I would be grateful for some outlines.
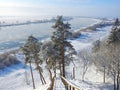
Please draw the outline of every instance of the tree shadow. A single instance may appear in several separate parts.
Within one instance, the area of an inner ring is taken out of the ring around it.
[[[24,69],[24,64],[20,62],[21,63],[17,64],[11,65],[2,69],[0,69],[0,77],[4,77],[4,76],[12,73],[18,70],[23,69]]]

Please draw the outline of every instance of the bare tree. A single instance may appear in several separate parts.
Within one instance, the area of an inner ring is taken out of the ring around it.
[[[25,77],[26,78],[24,78],[27,85],[30,85],[29,74],[28,75],[27,71],[24,72]]]
[[[107,44],[107,42],[107,41],[105,40],[101,41],[101,43],[99,47],[99,49],[97,49],[96,53],[94,49],[94,55],[93,53],[94,57],[94,63],[100,71],[103,71],[104,73],[103,75],[104,79],[103,79],[105,83],[105,75],[107,75],[106,72],[107,72],[111,73],[108,75],[113,78],[114,88],[114,90],[119,90],[120,76],[120,53],[119,55],[120,51],[120,47],[119,49],[120,44],[119,42],[112,44]]]
[[[108,53],[105,47],[106,47],[106,42],[104,39],[102,42],[99,40],[98,40],[94,43],[93,52],[93,57],[94,57],[93,61],[97,68],[99,68],[99,70],[103,72],[103,81],[105,84],[105,80],[106,76],[105,77],[106,74],[107,65],[106,67],[107,63],[107,61],[106,63],[107,59],[105,55]]]
[[[88,49],[83,49],[82,51],[78,53],[78,58],[79,56],[80,60],[82,60],[81,64],[83,64],[82,69],[83,67],[83,69],[82,73],[83,71],[82,75],[82,79],[84,82],[84,78],[87,71],[92,60],[91,51],[91,50],[87,48]]]

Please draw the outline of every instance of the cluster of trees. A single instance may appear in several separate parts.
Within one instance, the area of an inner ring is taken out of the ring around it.
[[[114,90],[119,90],[120,78],[120,53],[119,55],[120,51],[120,25],[119,27],[120,23],[118,19],[117,18],[112,28],[112,30],[108,38],[109,39],[102,40],[104,41],[97,40],[94,44],[93,51],[94,63],[98,68],[99,70],[104,72],[104,80],[103,78],[104,82],[105,84],[105,79],[106,75],[112,77],[114,82],[113,81],[114,85]]]
[[[39,40],[32,36],[29,36],[26,42],[22,48],[22,50],[25,56],[25,64],[29,63],[31,72],[32,79],[33,85],[34,90],[35,88],[35,84],[33,75],[32,64],[35,64],[36,68],[36,70],[38,70],[42,84],[46,84],[46,82],[42,74],[43,71],[41,67],[39,66],[44,62],[46,62],[46,67],[48,70],[50,74],[50,78],[52,82],[52,76],[51,69],[54,70],[56,76],[56,70],[57,68],[61,70],[60,71],[61,76],[65,77],[65,65],[68,65],[73,58],[72,56],[75,52],[74,48],[73,47],[70,42],[66,41],[68,40],[66,39],[72,35],[72,32],[71,34],[69,30],[70,28],[70,24],[68,22],[66,23],[63,22],[63,20],[62,16],[58,16],[56,22],[52,27],[56,31],[54,31],[52,36],[51,37],[51,41],[47,42],[48,43],[43,43],[39,42]]]
[[[114,90],[119,90],[120,88],[119,89],[120,79],[120,23],[118,19],[116,19],[112,28],[110,35],[109,34],[108,38],[103,39],[102,41],[98,40],[93,43],[93,46],[91,50],[91,48],[87,48],[80,51],[77,55],[79,59],[80,60],[81,60],[80,64],[81,62],[82,76],[82,80],[84,80],[85,75],[90,65],[92,65],[92,63],[96,66],[99,71],[103,72],[103,80],[104,84],[106,81],[106,77],[109,77],[113,79],[114,86]]]

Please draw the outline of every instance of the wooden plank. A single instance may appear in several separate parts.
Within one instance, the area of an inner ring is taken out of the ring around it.
[[[66,85],[70,86],[70,90],[80,90],[79,87],[73,84],[68,81],[63,77],[61,75],[62,82],[63,80],[64,85]]]

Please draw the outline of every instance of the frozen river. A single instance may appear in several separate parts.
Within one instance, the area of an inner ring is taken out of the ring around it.
[[[50,37],[51,33],[52,35],[53,29],[50,27],[55,23],[49,22],[47,23],[39,23],[33,24],[35,23],[31,24],[21,25],[12,26],[0,27],[0,50],[5,50],[15,48],[22,45],[28,36],[32,35],[38,38],[39,39],[44,39]],[[97,22],[97,20],[92,18],[88,18],[74,17],[74,18],[69,21],[68,21],[71,25],[71,30],[76,30],[81,28],[82,27],[86,27],[92,24]],[[9,19],[4,19],[6,23],[8,21],[9,23],[14,21],[14,20],[13,16],[11,21],[11,19],[7,20]],[[20,20],[19,18],[18,21],[16,22],[20,22],[19,20]],[[0,21],[3,19],[1,18],[0,18],[1,20]],[[17,20],[16,17],[15,20]],[[24,21],[24,20],[25,19],[21,20]]]

